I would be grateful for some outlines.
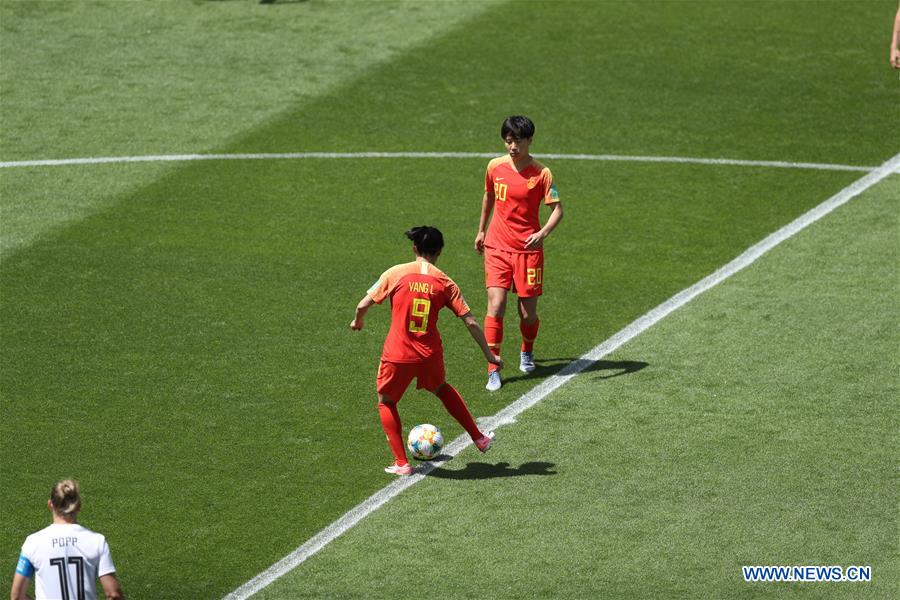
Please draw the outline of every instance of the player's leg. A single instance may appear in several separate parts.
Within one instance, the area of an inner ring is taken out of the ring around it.
[[[414,374],[404,365],[382,361],[380,366],[376,385],[377,391],[379,417],[392,454],[395,460],[385,471],[393,474],[404,475],[412,474],[413,470],[407,459],[402,426],[397,404],[408,386]]]
[[[507,295],[512,286],[513,265],[510,260],[510,254],[492,249],[485,249],[485,275],[487,294],[487,307],[484,326],[485,337],[489,346],[495,354],[499,355],[499,351],[503,336],[503,320],[506,308]],[[487,369],[494,370],[495,366],[489,364]]]
[[[520,356],[520,370],[526,373],[530,373],[534,371],[536,367],[534,360],[534,343],[537,337],[540,323],[537,310],[539,297],[535,296],[536,297],[518,298],[518,310],[520,319],[519,324],[522,340]]]
[[[503,321],[507,302],[508,290],[501,287],[487,287],[488,303],[485,320],[484,329],[486,340],[493,354],[500,355],[500,349],[503,338]],[[496,369],[496,365],[490,364],[488,366],[489,371]]]
[[[523,253],[518,255],[515,266],[514,281],[518,296],[519,327],[522,337],[522,343],[520,357],[520,370],[526,373],[534,371],[536,367],[534,363],[534,343],[537,337],[540,323],[537,310],[538,300],[543,290],[544,268],[543,251],[534,253]]]
[[[481,452],[488,451],[494,439],[494,432],[483,432],[479,429],[464,400],[455,388],[448,383],[445,382],[432,392],[440,399],[448,412],[466,431]]]
[[[378,408],[380,420],[388,441],[389,446],[395,460],[395,465],[401,467],[409,464],[406,454],[401,421],[397,406],[397,402],[387,397],[382,394],[378,394]]]
[[[487,343],[495,355],[500,355],[500,349],[503,338],[503,320],[506,308],[507,295],[513,284],[513,264],[511,260],[511,253],[485,248],[485,274],[488,302],[484,325],[484,332]],[[494,365],[488,363],[488,381],[486,388],[490,391],[495,391],[502,386],[499,372]]]
[[[485,338],[491,351],[495,356],[499,356],[503,337],[503,317],[505,312],[508,290],[501,287],[488,287],[487,291],[488,295],[488,306],[485,318],[484,327]],[[497,391],[502,385],[502,380],[495,364],[488,363],[488,378],[486,386],[487,391]]]
[[[478,427],[465,402],[456,389],[451,385],[445,382],[431,392],[440,399],[448,413],[463,427],[473,440],[480,438],[483,434]]]
[[[443,355],[437,355],[422,363],[417,372],[417,389],[426,389],[440,399],[448,412],[467,432],[473,440],[483,437],[464,401],[455,388],[446,382]]]

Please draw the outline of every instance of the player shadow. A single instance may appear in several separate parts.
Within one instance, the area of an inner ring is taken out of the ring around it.
[[[517,365],[512,365],[501,372],[502,375],[511,374],[503,377],[504,384],[516,381],[543,378],[566,371],[567,367],[577,367],[579,362],[588,362],[584,359],[576,358],[541,358],[536,365],[536,369],[531,373],[525,374],[518,371]],[[597,372],[602,374],[592,377],[596,379],[608,379],[633,373],[641,370],[650,365],[646,362],[626,360],[619,361],[605,360],[600,360],[594,362],[583,369],[580,373]]]
[[[451,470],[440,467],[434,468],[429,472],[427,476],[455,480],[473,480],[522,476],[537,476],[556,475],[556,471],[550,470],[556,464],[548,462],[527,462],[517,467],[512,467],[506,462],[501,462],[494,464],[479,462],[466,463],[465,469],[459,470]]]
[[[600,360],[595,363],[586,369],[585,372],[594,372],[598,371],[602,372],[606,371],[608,373],[595,376],[594,379],[609,379],[615,377],[626,375],[639,371],[649,366],[649,363],[641,361],[628,361],[630,360],[616,361]]]

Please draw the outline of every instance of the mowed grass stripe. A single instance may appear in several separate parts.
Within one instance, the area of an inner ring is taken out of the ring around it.
[[[113,164],[187,162],[213,160],[224,160],[379,159],[412,158],[453,159],[486,158],[494,157],[497,153],[455,152],[362,152],[334,153],[322,152],[234,154],[203,154],[57,159],[0,162],[0,168],[48,167]],[[0,243],[0,258],[25,246],[43,232],[72,219],[73,206],[82,217],[101,207],[105,201],[99,197],[92,199],[77,198],[71,189],[65,190],[66,208],[60,210],[44,202],[30,203],[33,198],[21,197],[21,182],[7,181],[15,199],[8,201],[7,214],[12,213],[12,222],[4,222],[3,233]],[[598,155],[584,154],[538,154],[534,155],[542,160],[565,160],[693,164],[716,166],[735,166],[861,172],[873,171],[875,167],[819,163],[797,163],[767,160],[742,160],[722,158]],[[137,180],[153,180],[152,173],[166,173],[158,169],[152,172],[131,171]],[[84,172],[78,174],[78,181],[92,181],[97,176]],[[100,180],[108,180],[109,175],[100,175]],[[73,181],[71,177],[64,177],[67,183]],[[48,180],[45,172],[41,179]],[[116,177],[120,181],[128,178]],[[55,198],[54,205],[61,199]]]
[[[500,1],[425,3],[412,7],[406,1],[384,0],[375,3],[322,0],[262,6],[255,2],[173,2],[136,4],[107,0],[93,2],[61,3],[3,2],[0,6],[0,48],[5,59],[0,69],[4,134],[0,141],[0,156],[3,160],[87,156],[206,152],[238,137],[358,80],[378,65],[395,60],[504,2]]]
[[[450,462],[256,597],[267,599],[298,598],[395,597],[426,585],[449,597],[501,596],[505,598],[564,597],[785,597],[803,593],[836,598],[886,598],[898,592],[897,531],[895,471],[898,379],[894,370],[871,368],[896,352],[898,221],[895,208],[900,178],[892,177],[872,189],[606,357],[518,420],[517,427],[504,429],[491,455]],[[744,584],[739,567],[754,564],[873,565],[872,584]]]
[[[368,72],[428,44],[502,2],[430,2],[411,7],[406,1],[381,0],[377,3],[320,1],[261,5],[255,2],[182,2],[138,3],[109,0],[97,2],[0,2],[0,86],[2,90],[0,156],[4,162],[61,157],[210,152],[225,147],[288,113],[294,115],[323,97],[361,87],[353,82],[366,79]],[[171,174],[171,166],[156,166],[105,173],[62,172],[51,175],[27,168],[0,176],[0,258],[26,246],[50,230],[95,213]]]

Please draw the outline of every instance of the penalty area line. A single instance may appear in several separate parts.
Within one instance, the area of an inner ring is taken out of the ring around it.
[[[753,263],[769,251],[889,176],[900,167],[900,153],[814,208],[768,236],[716,271],[688,288],[674,295],[544,381],[493,416],[479,421],[487,429],[497,428],[514,423],[518,415],[535,405],[580,373],[701,294],[716,286]],[[414,475],[398,479],[375,493],[276,563],[226,596],[224,600],[243,600],[250,597],[300,565],[395,496],[424,479],[429,472],[450,460],[472,443],[464,433],[449,444],[440,459],[418,468]]]
[[[318,152],[262,153],[199,154],[156,155],[113,157],[95,157],[14,161],[0,161],[0,168],[9,168],[158,162],[222,161],[227,160],[288,160],[311,159],[393,159],[400,158],[445,159],[494,158],[498,153],[450,152],[374,152]],[[677,157],[671,156],[640,156],[593,154],[535,153],[535,157],[540,159],[621,162],[638,162],[737,166],[840,171],[871,172],[875,167],[820,163],[776,161],[764,161],[718,158]]]

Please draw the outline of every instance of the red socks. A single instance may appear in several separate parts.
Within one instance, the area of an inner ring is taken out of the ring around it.
[[[534,323],[530,325],[526,325],[524,321],[520,321],[520,331],[522,335],[522,345],[521,350],[524,352],[533,352],[534,342],[537,336],[540,322],[537,318]]]
[[[378,405],[379,416],[390,447],[391,451],[395,458],[397,464],[402,466],[408,464],[403,438],[402,427],[400,418],[396,403],[388,404],[379,402]]]
[[[463,399],[455,388],[446,382],[436,395],[442,402],[447,411],[452,415],[466,431],[474,441],[482,437],[482,433],[477,426]]]
[[[489,315],[485,317],[484,330],[486,340],[494,355],[500,355],[500,348],[503,337],[503,320]],[[519,320],[519,326],[522,337],[522,343],[521,350],[525,352],[533,352],[534,343],[539,331],[540,320],[536,319],[533,324],[528,325],[523,321]],[[494,366],[489,364],[488,371],[493,370]]]
[[[396,403],[390,404],[379,402],[378,407],[379,415],[383,429],[386,435],[391,451],[395,458],[396,464],[401,466],[408,464],[405,444],[403,439],[402,426]],[[467,407],[463,399],[455,388],[446,382],[435,395],[439,398],[450,415],[463,427],[473,440],[481,438],[482,434]]]
[[[503,320],[486,314],[484,325],[484,332],[487,343],[494,355],[500,355],[500,348],[503,337]],[[496,369],[495,365],[489,363],[488,368],[489,372]]]

